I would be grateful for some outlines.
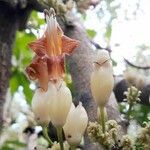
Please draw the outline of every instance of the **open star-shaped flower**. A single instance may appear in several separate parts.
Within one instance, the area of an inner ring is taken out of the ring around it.
[[[54,81],[56,81],[63,77],[65,72],[64,65],[64,58],[65,54],[69,54],[79,45],[79,41],[70,38],[66,36],[65,36],[56,19],[55,14],[53,9],[49,10],[51,11],[45,11],[45,16],[47,24],[47,28],[42,37],[33,42],[29,43],[29,46],[36,54],[32,61],[32,62],[26,69],[26,71],[28,75],[31,80],[35,80],[37,79],[39,83],[41,88],[46,91],[48,87],[48,82],[49,80]]]

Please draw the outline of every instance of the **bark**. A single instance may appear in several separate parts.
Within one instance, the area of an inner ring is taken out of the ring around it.
[[[44,8],[44,6],[40,4],[39,3],[37,0],[1,0],[0,3],[0,60],[1,58],[0,63],[0,130],[2,129],[3,123],[4,122],[3,115],[3,105],[4,107],[6,93],[9,85],[9,80],[11,73],[11,59],[13,44],[15,40],[15,37],[17,30],[22,30],[26,28],[27,19],[28,19],[30,14],[33,9],[35,10],[42,11]]]
[[[15,35],[18,27],[17,20],[15,14],[15,12],[5,5],[2,5],[2,3],[0,3],[0,60],[1,58],[0,63],[0,125],[1,127],[2,126],[3,122],[3,104],[4,106],[6,92],[9,84],[10,73],[11,65],[11,58],[10,60],[12,53],[12,46],[15,39]],[[0,127],[0,129],[2,128]]]
[[[3,105],[4,107],[6,93],[9,86],[9,80],[11,73],[11,60],[13,44],[15,40],[15,37],[17,30],[22,30],[26,27],[26,23],[29,16],[33,7],[34,6],[29,3],[28,6],[25,0],[20,1],[12,0],[11,1],[7,0],[1,0],[0,3],[0,60],[1,58],[0,65],[0,129],[2,129],[3,124],[4,120],[3,115]]]
[[[91,46],[89,38],[87,36],[86,32],[84,28],[80,22],[76,17],[71,15],[68,19],[71,24],[66,26],[65,34],[70,37],[76,39],[80,41],[80,45],[73,53],[69,58],[68,56],[68,63],[70,67],[69,67],[75,89],[76,94],[75,101],[81,101],[83,104],[87,111],[89,116],[89,120],[93,121],[96,120],[96,113],[97,113],[96,109],[96,105],[94,101],[92,100],[92,96],[90,90],[90,76],[92,69],[92,61],[94,54],[94,52]]]

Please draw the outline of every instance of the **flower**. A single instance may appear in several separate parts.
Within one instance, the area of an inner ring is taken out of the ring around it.
[[[49,110],[50,110],[49,112],[52,124],[56,127],[63,127],[66,121],[66,119],[70,109],[72,101],[72,98],[71,93],[69,89],[65,84],[66,83],[61,83],[57,89],[55,85],[56,90],[55,94],[55,98],[51,100],[51,104]]]
[[[46,91],[47,91],[48,86],[48,82],[49,80],[54,81],[58,80],[64,76],[65,69],[64,68],[64,58],[65,54],[69,54],[79,45],[79,41],[70,38],[64,35],[64,34],[56,20],[55,14],[53,9],[50,9],[50,11],[45,10],[45,18],[47,23],[47,27],[45,32],[43,36],[35,41],[31,42],[29,46],[36,54],[36,55],[33,59],[32,63],[27,67],[26,71],[28,75],[31,80],[35,80],[37,79],[39,83],[41,88]]]
[[[32,109],[35,115],[37,121],[41,124],[45,124],[47,125],[50,121],[50,115],[49,113],[51,102],[54,98],[55,99],[56,88],[54,84],[50,83],[49,82],[48,89],[46,92],[44,91],[40,88],[37,89],[34,94],[32,100]]]
[[[127,89],[128,90],[124,92],[124,94],[126,97],[127,98],[123,100],[128,102],[128,104],[132,105],[138,103],[136,102],[140,102],[140,98],[139,98],[141,94],[141,90],[140,92],[136,87],[132,86],[131,86]]]
[[[94,64],[94,70],[91,75],[91,91],[94,98],[94,99],[99,106],[105,106],[107,102],[109,99],[111,93],[113,89],[114,81],[113,75],[112,66],[110,59],[110,57],[107,51],[106,50],[103,50],[99,51],[95,59]]]
[[[133,141],[130,136],[126,135],[123,135],[121,142],[121,144],[122,150],[132,150],[133,148]]]
[[[43,57],[35,56],[32,61],[32,62],[26,69],[26,71],[28,75],[31,80],[35,80],[38,79],[41,88],[46,91],[48,89],[48,85],[47,84],[49,80],[48,73],[47,59]]]
[[[88,121],[88,117],[86,112],[83,106],[82,105],[81,101],[78,106],[75,108],[74,104],[72,104],[70,111],[67,118],[66,123],[63,128],[64,130],[65,135],[66,139],[70,145],[78,146],[76,145],[80,144],[81,140],[87,126]]]

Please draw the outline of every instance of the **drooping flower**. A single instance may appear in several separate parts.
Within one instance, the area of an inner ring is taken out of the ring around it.
[[[42,37],[30,43],[29,46],[36,54],[31,64],[27,67],[26,71],[28,75],[31,80],[35,80],[38,79],[41,88],[42,88],[46,91],[48,87],[48,82],[49,80],[54,81],[58,80],[64,76],[65,69],[64,68],[64,58],[65,54],[69,54],[79,45],[79,41],[70,38],[66,36],[65,36],[58,23],[56,19],[55,14],[53,9],[49,10],[51,11],[45,11],[45,17],[47,25],[46,31],[44,33]]]
[[[83,136],[84,133],[87,126],[88,121],[88,117],[86,112],[83,106],[82,105],[81,101],[78,106],[75,108],[74,104],[72,102],[72,105],[68,115],[67,118],[66,122],[63,128],[64,130],[65,136],[67,141],[70,145],[75,146],[79,145]]]
[[[49,109],[49,112],[52,124],[57,128],[59,127],[63,127],[66,121],[66,119],[70,109],[72,101],[72,98],[71,93],[69,89],[65,84],[66,83],[63,83],[57,87],[55,85],[56,90],[55,97],[55,99],[52,99],[51,102]],[[51,84],[53,84],[52,82]]]
[[[114,83],[113,73],[112,69],[112,65],[110,59],[110,57],[107,51],[106,50],[102,50],[98,52],[97,57],[94,62],[94,70],[91,75],[91,91],[94,98],[94,99],[98,105],[99,106],[105,106],[109,99],[111,93],[113,89]]]
[[[35,115],[36,119],[38,123],[48,125],[48,124],[50,121],[50,116],[49,112],[50,110],[51,101],[55,100],[56,96],[56,88],[54,84],[49,83],[48,86],[48,90],[46,92],[44,91],[40,88],[37,89],[34,94],[32,100],[32,109]]]

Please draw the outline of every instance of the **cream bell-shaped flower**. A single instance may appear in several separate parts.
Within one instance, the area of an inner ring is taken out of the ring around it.
[[[51,101],[50,110],[50,116],[52,124],[56,127],[63,127],[66,121],[67,116],[71,107],[72,100],[72,96],[70,91],[68,87],[64,84],[66,83],[62,83],[57,89],[56,87],[56,98]]]
[[[51,83],[49,83],[48,88],[48,90],[46,92],[44,91],[40,88],[37,89],[34,94],[32,100],[32,109],[35,115],[36,119],[38,122],[38,123],[42,124],[46,124],[47,125],[50,121],[50,115],[49,113],[51,102],[54,98],[55,100],[56,90],[55,86]]]
[[[91,75],[91,91],[93,96],[95,100],[99,107],[100,106],[105,106],[109,99],[111,93],[113,89],[114,84],[114,80],[113,75],[112,65],[109,54],[106,50],[100,50],[97,55],[94,61],[94,70]]]
[[[73,103],[72,104],[71,108],[67,117],[66,123],[63,128],[64,130],[65,136],[68,143],[72,146],[76,146],[80,144],[82,138],[84,133],[87,126],[88,121],[88,117],[86,111],[82,105],[81,101],[78,106],[77,105],[76,109]]]

